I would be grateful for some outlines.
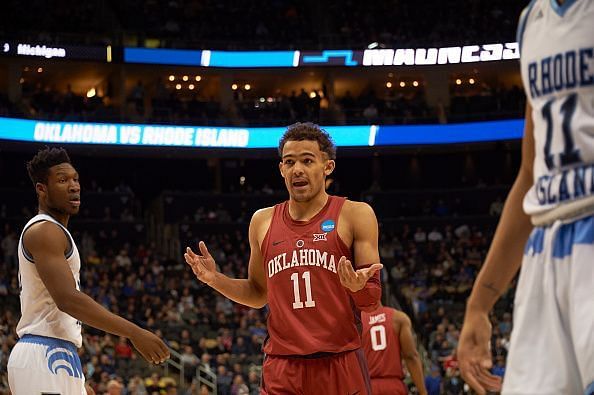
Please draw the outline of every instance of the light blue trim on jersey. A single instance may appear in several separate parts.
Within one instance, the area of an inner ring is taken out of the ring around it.
[[[594,395],[594,382],[591,382],[586,388],[584,392],[584,395]]]
[[[561,225],[554,236],[552,257],[561,259],[572,254],[573,246],[577,244],[594,244],[594,216],[588,216],[588,217],[569,223]],[[550,231],[551,227],[536,227],[531,233],[524,249],[524,255],[536,255],[541,253],[544,249],[544,237],[546,231]]]
[[[575,225],[575,233],[574,240],[575,238],[574,244],[589,244],[594,242],[594,217],[591,216],[578,221],[574,223]]]
[[[573,245],[578,244],[590,244],[594,243],[594,216],[590,216],[571,223],[561,225],[555,236],[555,240],[553,244],[553,257],[561,259],[572,254]]]
[[[525,247],[524,252],[525,255],[534,255],[539,254],[543,251],[544,247],[544,240],[545,228],[537,227],[531,233]]]
[[[518,44],[521,57],[522,43],[523,37],[526,26],[527,21],[531,11],[533,7],[537,0],[532,0],[529,4],[523,11],[520,17],[516,36],[516,40]],[[551,0],[554,1],[556,0]]]
[[[560,227],[557,232],[553,244],[553,257],[558,258],[563,258],[567,256],[571,255],[574,242],[574,228],[573,224],[565,224]]]
[[[63,370],[70,376],[76,378],[83,378],[82,364],[78,355],[76,346],[71,342],[61,339],[43,336],[29,334],[25,334],[19,341],[19,342],[46,346],[47,348],[45,353],[47,358],[47,364],[49,371],[53,374],[57,374],[59,370]]]
[[[550,0],[550,4],[553,9],[559,16],[563,17],[564,15],[567,11],[576,1],[577,0],[567,0],[561,5],[558,4],[557,0]]]

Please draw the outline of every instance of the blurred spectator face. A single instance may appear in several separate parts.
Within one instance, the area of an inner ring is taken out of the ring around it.
[[[110,380],[107,385],[107,391],[108,395],[121,395],[123,386],[116,380]]]
[[[238,374],[234,376],[233,382],[234,384],[239,385],[244,383],[243,377],[240,375]]]
[[[206,353],[203,353],[201,357],[201,362],[205,364],[211,363],[210,362],[211,358],[210,354]]]

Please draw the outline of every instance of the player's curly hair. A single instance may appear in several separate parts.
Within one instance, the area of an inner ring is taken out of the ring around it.
[[[34,186],[38,183],[42,183],[47,184],[50,168],[56,165],[64,163],[71,163],[69,156],[65,149],[61,148],[54,148],[46,147],[38,152],[31,160],[26,163],[27,172]]]
[[[334,160],[336,157],[336,147],[329,134],[329,133],[322,129],[317,125],[311,122],[299,123],[299,122],[289,126],[279,142],[278,152],[281,157],[284,146],[287,141],[317,141],[319,145],[320,150],[328,155],[328,158]]]

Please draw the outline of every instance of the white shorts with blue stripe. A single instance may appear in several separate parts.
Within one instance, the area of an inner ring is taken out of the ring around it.
[[[558,222],[546,227],[538,227],[534,229],[526,245],[520,276],[516,292],[511,340],[503,386],[502,395],[527,395],[594,394],[594,215],[571,222]]]
[[[25,335],[17,343],[11,352],[8,363],[9,386],[13,395],[39,395],[43,394],[78,395],[86,395],[84,380],[81,363],[74,344],[65,340],[35,335]]]

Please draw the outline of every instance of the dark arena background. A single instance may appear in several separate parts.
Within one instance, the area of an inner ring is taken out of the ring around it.
[[[431,394],[471,394],[459,374],[455,356],[466,300],[487,252],[505,200],[519,166],[525,99],[521,86],[515,31],[523,2],[474,0],[461,2],[388,0],[383,2],[290,0],[254,2],[224,0],[116,1],[100,0],[52,2],[4,0],[0,21],[0,394],[8,394],[7,359],[17,339],[15,328],[20,315],[17,245],[22,226],[36,213],[37,200],[24,163],[45,146],[66,148],[81,176],[81,211],[68,225],[81,252],[81,289],[111,311],[159,334],[171,350],[172,358],[163,365],[149,365],[133,349],[129,341],[83,326],[84,345],[79,351],[86,380],[97,394],[259,394],[267,309],[254,310],[235,304],[198,281],[184,261],[183,250],[204,240],[220,265],[219,270],[232,277],[246,278],[249,253],[248,225],[253,212],[289,198],[278,170],[278,140],[289,124],[311,120],[329,131],[337,145],[337,168],[327,186],[330,193],[370,203],[379,219],[384,303],[410,315]],[[511,328],[513,286],[501,299],[492,313],[494,373],[503,376]],[[409,377],[404,379],[413,394],[417,392]]]

